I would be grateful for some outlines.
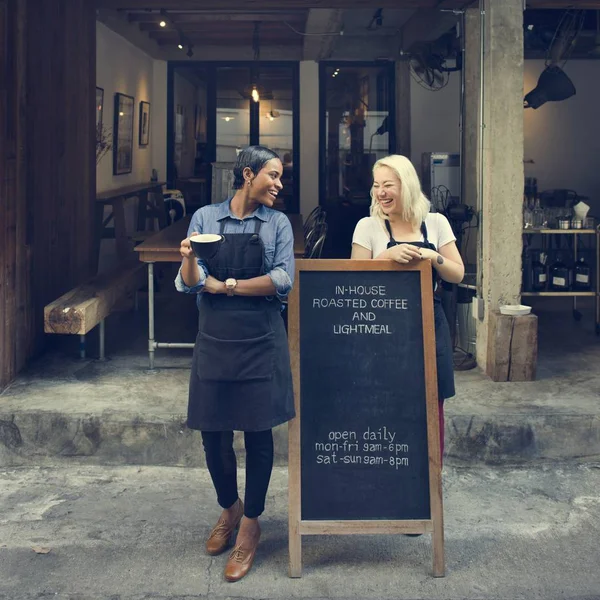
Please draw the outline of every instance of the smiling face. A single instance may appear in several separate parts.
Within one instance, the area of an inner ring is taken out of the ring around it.
[[[244,175],[250,183],[249,187],[251,199],[270,208],[274,205],[278,194],[283,188],[281,181],[283,170],[281,161],[277,158],[273,158],[264,164],[263,168],[253,177],[252,171],[249,168],[245,170]]]
[[[379,204],[382,210],[386,215],[395,214],[401,214],[402,210],[402,184],[395,171],[389,167],[385,166],[381,166],[374,171],[374,181],[372,191],[373,197]]]

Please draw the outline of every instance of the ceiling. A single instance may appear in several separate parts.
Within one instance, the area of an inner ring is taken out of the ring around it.
[[[193,56],[195,60],[251,60],[259,49],[261,60],[322,60],[326,59],[369,60],[397,57],[400,49],[407,50],[417,41],[433,41],[451,29],[459,18],[455,10],[478,3],[473,0],[276,0],[136,0],[96,0],[99,6],[110,7],[98,10],[100,20],[156,58],[167,60],[180,60]],[[525,31],[525,54],[527,58],[544,57],[548,44],[547,36],[552,34],[565,11],[547,8],[573,4],[575,0],[528,0],[524,24],[536,26]],[[585,24],[571,57],[588,57],[597,46],[596,13],[589,9]],[[600,11],[600,0],[577,0],[577,8],[596,6]]]
[[[234,45],[244,46],[253,44],[256,26],[260,45],[302,45],[308,11],[299,9],[278,13],[262,11],[248,11],[232,10],[224,12],[201,10],[138,10],[124,11],[126,19],[160,46],[195,45],[225,46]]]
[[[461,8],[473,3],[473,0],[312,0],[96,0],[97,8],[126,9],[160,9],[168,6],[170,10],[210,10],[219,11],[242,10],[268,10],[275,11],[318,8],[327,9],[331,8],[346,9],[363,9],[374,10],[378,8],[399,9],[422,9]],[[600,0],[596,1],[600,4]]]

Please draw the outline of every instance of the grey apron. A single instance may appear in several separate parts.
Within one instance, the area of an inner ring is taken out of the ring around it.
[[[264,431],[294,418],[293,390],[288,345],[279,300],[275,298],[231,296],[202,293],[199,306],[199,329],[195,344],[190,382],[187,424],[189,428],[206,431]],[[241,281],[264,275],[264,247],[259,234],[261,221],[256,218],[255,234],[224,234],[225,218],[221,223],[221,233],[225,237],[215,257],[206,261],[208,272],[222,282],[231,277]]]
[[[455,395],[453,353],[450,331],[448,323],[442,306],[440,297],[434,293],[434,314],[436,349],[436,359],[438,383],[438,398],[440,402]],[[424,241],[422,242],[397,242],[393,237],[389,221],[385,219],[385,223],[390,239],[387,245],[388,249],[402,243],[407,243],[417,247],[437,251],[435,245],[429,242],[426,225],[423,221],[421,225],[421,231]],[[434,292],[436,284],[437,274],[433,268],[433,272]]]

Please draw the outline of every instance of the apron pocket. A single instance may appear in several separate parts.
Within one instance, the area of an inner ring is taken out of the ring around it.
[[[233,382],[270,380],[273,375],[275,336],[272,331],[260,337],[238,340],[226,340],[215,338],[200,331],[196,341],[195,364],[196,374],[201,380],[212,381],[228,381]]]

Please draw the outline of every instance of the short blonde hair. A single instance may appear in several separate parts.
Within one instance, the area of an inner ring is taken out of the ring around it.
[[[402,219],[407,222],[411,222],[416,227],[420,227],[430,210],[430,202],[423,193],[418,176],[414,167],[409,159],[401,155],[391,155],[378,160],[373,167],[373,176],[379,167],[388,167],[396,174],[400,181],[402,196],[401,200],[402,206]],[[377,218],[384,226],[384,221],[389,219],[385,214],[376,198],[372,186],[371,191],[371,203],[370,212],[371,216]]]

